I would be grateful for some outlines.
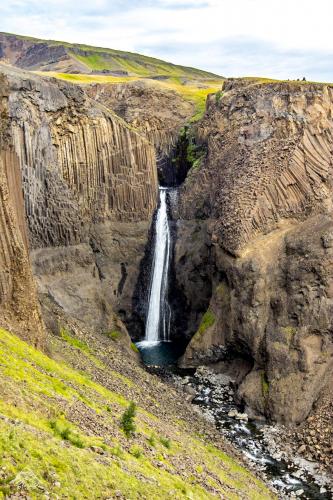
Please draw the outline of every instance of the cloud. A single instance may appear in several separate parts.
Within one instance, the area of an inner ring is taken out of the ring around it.
[[[273,3],[266,0],[181,0],[96,0],[82,0],[78,3],[70,0],[12,0],[0,5],[1,30],[40,37],[77,42],[144,53],[178,63],[207,69],[223,75],[260,75],[281,78],[307,77],[316,80],[333,81],[333,38],[331,34],[331,23],[333,8],[331,0],[317,0],[314,8],[313,0],[282,0]]]

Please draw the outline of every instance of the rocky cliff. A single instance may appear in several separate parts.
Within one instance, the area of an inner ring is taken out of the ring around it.
[[[220,361],[223,369],[231,371],[239,384],[239,397],[256,412],[283,421],[300,422],[307,416],[321,392],[332,384],[333,354],[332,322],[333,314],[332,286],[333,270],[332,197],[333,89],[323,85],[291,83],[265,83],[248,80],[226,82],[223,91],[209,99],[206,116],[197,129],[197,141],[207,147],[207,156],[200,167],[192,170],[182,190],[180,198],[180,217],[175,261],[178,285],[188,299],[188,309],[193,309],[188,329],[198,329],[187,349],[182,363],[187,366]],[[198,306],[198,294],[202,293],[201,307],[209,309],[199,325],[201,310]],[[200,253],[206,255],[207,265],[198,267],[197,257]],[[193,292],[194,282],[198,293]]]
[[[2,65],[1,70],[9,80],[9,107],[10,135],[22,179],[31,255],[41,297],[48,296],[65,312],[98,330],[108,330],[114,327],[114,312],[120,310],[126,313],[131,304],[131,298],[146,241],[151,216],[155,208],[157,189],[157,177],[154,148],[141,136],[110,111],[90,99],[80,87],[50,79],[44,79]]]
[[[14,151],[11,143],[8,107],[9,88],[7,79],[0,74],[0,194],[0,322],[2,326],[10,326],[13,331],[19,332],[22,337],[37,346],[43,344],[44,338],[44,330],[31,271],[29,256],[29,249],[26,228],[24,204],[23,200],[20,168],[18,158]]]
[[[115,84],[95,84],[88,87],[87,92],[89,96],[113,110],[127,122],[141,132],[155,148],[156,152],[158,173],[161,182],[170,185],[177,183],[177,177],[172,160],[179,137],[180,130],[194,113],[195,107],[194,103],[184,99],[178,92],[159,86],[150,81],[141,80],[132,82]]]

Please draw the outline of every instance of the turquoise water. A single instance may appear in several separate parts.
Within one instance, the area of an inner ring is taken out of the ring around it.
[[[180,345],[173,342],[168,342],[160,341],[152,342],[144,340],[140,342],[135,343],[139,350],[143,361],[145,365],[150,366],[168,366],[176,364],[177,359],[183,354],[184,350],[184,346],[180,346]]]

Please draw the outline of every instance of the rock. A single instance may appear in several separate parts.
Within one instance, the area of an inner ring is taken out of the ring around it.
[[[106,453],[104,449],[100,447],[96,446],[91,446],[90,448],[93,452],[98,454],[101,455],[105,455]]]
[[[297,453],[302,454],[306,451],[306,445],[302,444],[304,445],[302,445],[298,448]]]
[[[218,104],[213,96],[208,98],[207,112],[197,128],[197,140],[208,152],[202,166],[189,177],[180,190],[175,265],[178,287],[184,292],[189,309],[188,320],[189,336],[198,331],[203,309],[209,312],[214,322],[202,332],[193,336],[181,361],[183,367],[218,362],[230,367],[228,374],[238,381],[238,398],[252,408],[254,412],[289,424],[299,423],[306,419],[323,389],[332,392],[333,368],[333,342],[328,333],[333,327],[331,284],[333,280],[331,235],[333,235],[331,145],[333,141],[333,127],[330,117],[333,111],[333,90],[323,85],[285,83],[253,84],[243,80],[241,85],[235,81],[226,81],[223,98]],[[236,358],[240,358],[247,367],[240,374],[237,367]],[[229,353],[222,351],[228,345]]]
[[[236,415],[236,419],[241,420],[247,421],[248,419],[248,415],[245,413],[237,413]]]

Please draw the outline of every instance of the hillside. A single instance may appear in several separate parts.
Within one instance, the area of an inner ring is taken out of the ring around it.
[[[52,71],[65,73],[106,74],[117,76],[152,77],[156,78],[171,77],[178,77],[194,79],[221,78],[214,74],[194,68],[177,65],[155,58],[129,52],[80,44],[73,44],[61,41],[45,40],[1,32],[0,37],[0,59],[6,60],[10,63],[23,69],[45,71]]]
[[[0,498],[18,494],[20,498],[90,498],[93,489],[95,498],[157,499],[172,498],[193,498],[197,499],[226,498],[268,499],[273,497],[262,483],[229,456],[203,438],[204,426],[183,401],[183,396],[165,387],[156,377],[148,374],[122,354],[116,337],[99,336],[77,337],[67,330],[61,329],[59,336],[49,339],[49,348],[55,360],[48,357],[4,330],[0,330],[0,387],[1,391],[0,410]],[[137,430],[127,438],[121,425],[121,419],[131,400],[138,404],[134,421]],[[206,435],[211,432],[207,423]]]

